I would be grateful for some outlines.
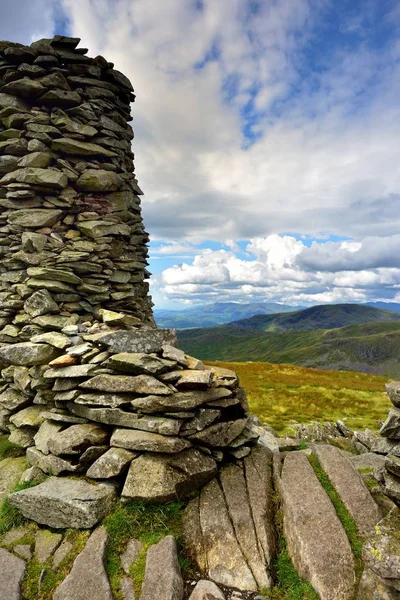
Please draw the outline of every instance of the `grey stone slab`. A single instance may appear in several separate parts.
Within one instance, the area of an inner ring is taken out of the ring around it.
[[[285,458],[281,474],[280,491],[282,504],[284,531],[288,546],[289,554],[300,576],[309,581],[316,591],[320,594],[321,600],[352,600],[355,592],[355,576],[353,555],[347,537],[334,508],[325,491],[320,484],[305,454],[301,452],[290,452]]]
[[[129,574],[130,569],[137,559],[143,547],[142,542],[132,537],[128,542],[125,551],[120,555],[121,564],[125,573]]]
[[[55,434],[48,442],[48,447],[51,453],[57,456],[66,455],[79,455],[87,448],[94,445],[103,445],[108,441],[109,435],[102,427],[96,424],[89,423],[73,425]]]
[[[153,377],[148,375],[139,375],[135,376],[123,375],[118,375],[100,374],[80,384],[80,388],[96,390],[113,393],[118,393],[153,394],[163,396],[171,394],[171,389],[167,386]]]
[[[392,440],[400,440],[400,408],[393,407],[395,408],[390,409],[386,420],[382,426],[380,430],[381,436],[388,438]]]
[[[127,469],[130,463],[138,454],[122,448],[111,448],[103,454],[91,465],[86,474],[89,477],[95,479],[106,479],[119,476],[123,471]]]
[[[56,528],[91,528],[105,516],[115,498],[115,491],[113,487],[104,485],[94,485],[82,480],[55,477],[51,477],[37,486],[14,493],[8,497],[8,501],[19,509],[25,517],[45,525]]]
[[[107,541],[107,533],[104,527],[98,527],[91,535],[83,551],[78,555],[73,564],[71,571],[54,593],[53,600],[113,600],[113,596],[108,578],[105,569],[105,557]]]
[[[190,442],[179,437],[167,436],[140,430],[116,428],[111,436],[110,445],[113,446],[125,448],[129,450],[163,453],[177,453],[191,446]]]
[[[180,569],[176,543],[173,536],[167,536],[157,543],[150,547],[147,553],[146,561],[145,576],[140,597],[140,600],[183,600],[184,594],[183,582]]]
[[[95,341],[108,348],[113,353],[133,352],[152,353],[156,353],[161,352],[163,344],[176,345],[176,332],[172,329],[143,329],[145,328],[134,331],[118,330],[107,333],[97,334],[95,338],[90,336],[84,336],[89,341]]]
[[[61,543],[63,538],[62,534],[58,534],[44,529],[40,529],[36,532],[35,541],[35,557],[39,563],[44,564],[51,556],[59,546]]]
[[[329,477],[329,479],[356,523],[359,533],[364,536],[370,532],[382,517],[380,512],[362,478],[353,466],[351,462],[341,453],[339,449],[333,446],[324,444],[316,444],[313,449],[323,469]]]
[[[69,540],[64,540],[55,551],[54,553],[52,565],[53,570],[56,570],[65,558],[72,552],[73,546],[72,542],[68,541]]]
[[[131,405],[136,409],[149,414],[161,412],[180,412],[190,410],[202,405],[207,404],[213,401],[217,401],[228,397],[232,395],[231,391],[224,388],[210,388],[212,389],[204,390],[183,392],[179,392],[162,397],[155,395],[150,395],[143,398],[139,398],[132,400]]]
[[[0,598],[7,600],[22,600],[21,589],[21,584],[25,573],[26,567],[25,561],[12,554],[3,548],[0,548]]]

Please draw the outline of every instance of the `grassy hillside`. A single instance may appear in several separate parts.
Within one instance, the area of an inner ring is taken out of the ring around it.
[[[179,332],[179,346],[188,353],[206,360],[247,361],[266,361],[274,363],[287,363],[312,367],[359,371],[384,375],[396,378],[400,377],[400,322],[377,322],[326,330],[273,332],[261,333],[234,327],[226,327]]]
[[[253,363],[230,363],[217,362],[208,364],[214,364],[235,370],[240,378],[241,384],[245,387],[252,412],[261,418],[263,422],[270,425],[281,433],[291,427],[294,422],[305,423],[312,421],[334,421],[342,418],[351,428],[360,429],[367,427],[377,431],[379,420],[384,419],[391,404],[385,392],[385,378],[373,375],[352,372],[322,371],[283,364]]]
[[[285,312],[290,312],[301,307],[291,307],[283,304],[262,302],[252,303],[219,302],[201,306],[197,306],[180,310],[155,310],[154,313],[158,327],[188,328],[199,327],[210,327],[250,317],[259,314],[273,314]]]

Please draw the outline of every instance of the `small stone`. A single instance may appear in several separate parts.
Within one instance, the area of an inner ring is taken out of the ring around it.
[[[26,406],[30,403],[30,398],[24,394],[12,388],[9,388],[0,395],[0,406],[8,411],[14,412],[20,410]]]
[[[71,552],[73,548],[73,544],[67,540],[64,540],[61,544],[56,550],[53,557],[53,562],[52,566],[53,570],[56,570],[62,562]]]
[[[168,344],[164,344],[162,347],[162,354],[164,358],[175,361],[183,366],[188,366],[188,364],[185,353],[177,348]]]
[[[117,370],[137,374],[157,375],[163,373],[168,370],[169,366],[166,362],[154,356],[143,353],[119,353],[110,357],[109,364],[112,368]]]
[[[127,544],[126,550],[121,554],[120,558],[122,567],[125,573],[128,575],[132,566],[136,561],[143,547],[142,542],[132,537]]]
[[[43,168],[47,167],[51,161],[51,156],[49,153],[41,152],[34,152],[29,154],[22,158],[18,161],[18,165],[20,168],[24,167]]]
[[[193,435],[189,436],[189,439],[195,442],[203,444],[210,447],[227,447],[233,440],[239,436],[246,426],[247,422],[247,419],[237,419],[239,420],[223,422],[212,425]]]
[[[19,557],[28,561],[32,558],[32,553],[31,548],[29,544],[25,544],[21,545],[18,545],[14,546],[13,551]]]
[[[196,389],[206,389],[211,386],[212,378],[212,371],[206,370],[193,370],[189,369],[180,371],[178,380],[175,385],[178,389],[183,390]]]
[[[81,102],[81,96],[76,92],[57,89],[52,90],[48,90],[44,95],[40,97],[39,102],[44,104],[48,104],[51,106],[69,107],[79,105]],[[59,150],[59,151],[67,153],[66,149],[60,148],[52,148],[55,150]]]
[[[38,562],[42,564],[46,562],[59,546],[62,540],[62,535],[50,532],[51,531],[43,530],[39,529],[36,533],[35,540],[35,557]]]
[[[105,527],[98,527],[91,535],[84,549],[77,557],[74,562],[70,573],[56,590],[53,596],[53,600],[113,600],[113,596],[105,568],[106,549],[108,536]]]
[[[88,192],[108,192],[117,191],[123,185],[123,181],[121,177],[115,173],[108,171],[102,170],[86,169],[76,182],[76,187],[79,191]]]
[[[216,584],[208,580],[200,580],[197,584],[192,593],[189,600],[225,600],[225,597],[221,591],[216,585]]]
[[[37,484],[43,482],[46,478],[45,474],[40,468],[32,466],[25,470],[22,474],[19,482],[20,484],[33,483]]]
[[[88,470],[86,476],[95,479],[106,479],[119,476],[129,465],[132,460],[138,455],[122,448],[111,448],[94,462]]]
[[[74,365],[78,362],[78,358],[70,355],[69,354],[65,354],[49,362],[49,366],[53,368],[61,367],[65,367]]]
[[[70,343],[69,337],[61,333],[57,332],[47,332],[45,333],[32,336],[31,341],[35,343],[45,343],[50,345],[63,351]]]
[[[392,403],[396,408],[400,408],[400,382],[392,382],[385,385],[387,393]]]
[[[184,588],[178,558],[176,542],[173,536],[167,536],[157,543],[150,547],[147,553],[145,575],[140,600],[152,600],[159,598],[165,600],[183,600]]]
[[[129,352],[156,353],[161,351],[163,344],[168,343],[172,345],[176,344],[176,335],[175,330],[141,329],[137,331],[118,330],[108,333],[97,334],[94,338],[87,336],[88,341],[94,341],[107,346],[112,353],[118,353]]]
[[[105,516],[115,498],[115,492],[113,487],[106,485],[94,485],[82,480],[55,477],[51,477],[37,486],[11,494],[8,498],[8,502],[17,507],[25,517],[47,526],[57,528],[91,528]]]

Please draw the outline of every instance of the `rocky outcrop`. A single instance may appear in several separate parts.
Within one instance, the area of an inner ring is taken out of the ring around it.
[[[383,482],[382,482],[384,493],[391,498],[396,505],[400,508],[400,406],[400,382],[393,382],[385,385],[389,397],[394,407],[389,412],[386,420],[383,424],[380,431],[383,440],[377,441],[372,450],[385,456],[385,469],[383,475]]]

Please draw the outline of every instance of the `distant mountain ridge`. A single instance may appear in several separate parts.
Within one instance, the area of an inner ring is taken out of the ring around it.
[[[276,363],[288,363],[312,367],[345,370],[355,370],[386,375],[396,377],[400,377],[400,314],[363,305],[343,304],[341,305],[322,305],[288,313],[282,313],[275,315],[257,315],[253,317],[217,327],[187,330],[178,332],[179,345],[183,350],[204,360],[250,361],[264,361]]]
[[[170,327],[180,329],[198,327],[211,327],[245,318],[251,317],[258,314],[274,314],[293,311],[305,307],[297,306],[292,306],[276,303],[259,302],[253,303],[218,302],[214,303],[186,308],[179,310],[155,309],[154,314],[156,322],[159,327]]]

